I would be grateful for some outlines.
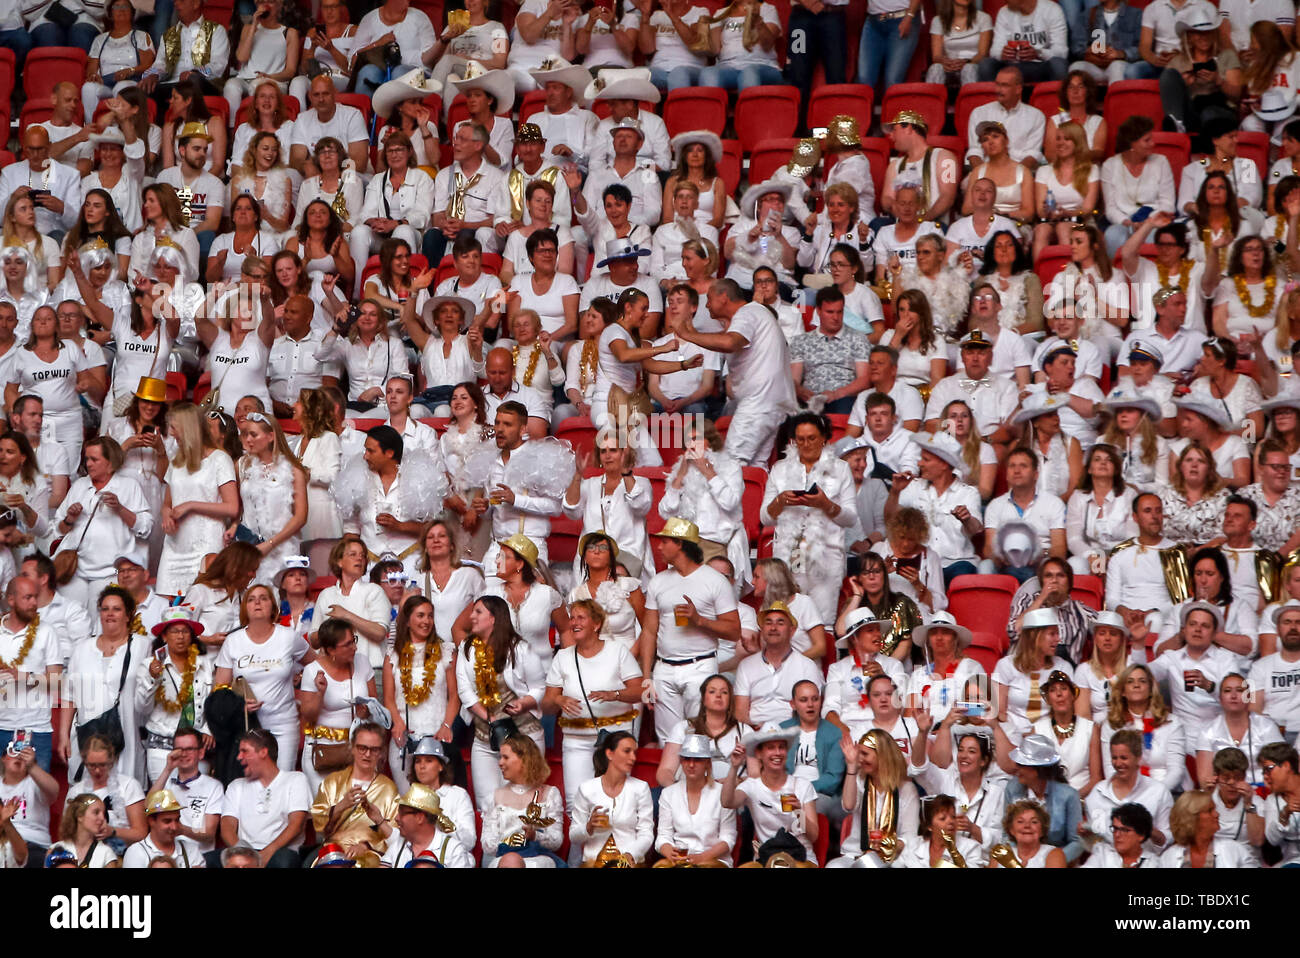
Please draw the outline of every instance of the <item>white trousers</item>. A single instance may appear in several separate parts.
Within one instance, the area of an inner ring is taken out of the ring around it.
[[[680,665],[672,665],[661,660],[657,661],[652,671],[652,678],[656,694],[654,710],[655,732],[661,748],[672,728],[679,722],[697,715],[701,705],[700,688],[704,681],[718,672],[718,658],[714,656],[696,662]]]
[[[759,400],[742,400],[736,406],[725,442],[725,450],[745,465],[766,468],[780,424],[785,418],[783,412]]]

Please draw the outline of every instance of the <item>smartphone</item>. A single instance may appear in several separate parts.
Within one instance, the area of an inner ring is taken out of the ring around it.
[[[911,557],[894,557],[894,565],[896,569],[908,567],[919,570],[921,562],[921,556],[919,555]]]
[[[1192,72],[1195,73],[1202,70],[1213,72],[1217,72],[1217,60],[1213,58],[1209,59],[1211,60],[1194,62],[1192,65]]]
[[[165,664],[167,656],[167,650],[165,645],[160,645],[158,649],[154,653],[155,658],[161,663]]]
[[[156,431],[156,427],[151,424],[146,424],[141,429],[141,435],[148,435],[153,433]]]
[[[988,703],[975,701],[966,701],[960,700],[955,703],[955,708],[960,712],[966,715],[971,716],[982,717],[988,714],[989,708]]]
[[[12,739],[6,748],[7,754],[11,756],[18,756],[26,749],[32,746],[32,734],[29,730],[23,729],[16,730]]]

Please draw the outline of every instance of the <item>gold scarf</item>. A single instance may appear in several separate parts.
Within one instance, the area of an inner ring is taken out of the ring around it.
[[[191,45],[191,58],[195,68],[202,68],[208,64],[211,53],[211,41],[217,26],[215,22],[204,19]],[[164,54],[168,74],[173,73],[179,61],[181,53],[180,49],[182,25],[178,22],[165,31],[163,38]]]
[[[454,181],[454,186],[447,210],[448,217],[456,220],[464,219],[466,211],[466,197],[470,189],[474,187],[482,178],[481,172],[477,172],[471,177],[466,178],[462,172],[457,171],[453,173]]]

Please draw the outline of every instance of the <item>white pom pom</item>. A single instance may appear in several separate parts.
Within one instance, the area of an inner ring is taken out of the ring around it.
[[[422,449],[412,449],[404,455],[400,468],[401,492],[400,498],[406,521],[428,521],[441,512],[444,500],[449,490],[446,474],[437,464],[429,453]]]
[[[488,485],[491,472],[499,459],[500,454],[494,441],[488,439],[477,446],[465,456],[460,477],[465,489],[484,488]]]
[[[504,483],[512,489],[549,498],[557,498],[565,493],[574,475],[576,458],[572,448],[568,443],[553,437],[529,441],[512,453],[504,474]]]
[[[345,519],[351,517],[358,510],[369,494],[369,480],[370,472],[362,456],[354,456],[345,462],[332,487],[333,496],[338,506],[340,516]]]

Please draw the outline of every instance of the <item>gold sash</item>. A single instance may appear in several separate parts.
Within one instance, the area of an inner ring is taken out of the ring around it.
[[[464,219],[466,210],[466,197],[470,189],[474,187],[482,178],[481,172],[476,172],[472,177],[466,178],[462,172],[457,171],[453,174],[454,178],[454,185],[453,192],[448,205],[447,214],[449,218],[460,220]]]
[[[1192,596],[1191,578],[1185,551],[1180,546],[1158,550],[1166,587],[1172,602],[1176,604],[1186,601]]]
[[[1280,590],[1280,559],[1276,552],[1260,548],[1255,555],[1255,573],[1258,584],[1266,603],[1278,601]]]
[[[195,68],[205,67],[210,59],[212,37],[217,27],[215,22],[204,19],[191,46],[191,57]],[[178,22],[169,28],[163,35],[164,56],[168,74],[173,73],[179,61],[181,52],[180,46],[182,25]]]
[[[554,188],[560,171],[556,166],[542,168],[536,175],[528,174],[516,167],[510,171],[508,178],[508,187],[511,200],[511,218],[518,222],[522,222],[523,218],[525,199],[525,190],[528,184],[536,180],[544,180]]]
[[[349,211],[347,205],[343,187],[342,177],[340,177],[339,187],[330,205],[333,210],[343,222],[347,222],[349,218]]]

